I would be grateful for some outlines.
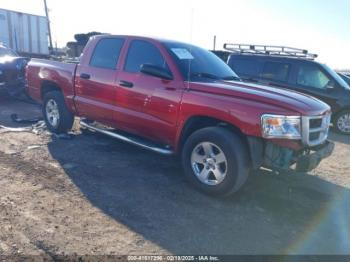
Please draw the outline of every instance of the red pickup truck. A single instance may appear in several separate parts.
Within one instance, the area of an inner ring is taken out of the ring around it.
[[[327,141],[330,121],[330,106],[312,97],[283,89],[245,83],[223,62],[209,51],[192,45],[174,41],[132,36],[119,36],[106,35],[93,37],[86,46],[78,64],[74,64],[32,59],[27,68],[28,92],[33,99],[42,102],[43,114],[48,128],[54,132],[67,132],[72,126],[75,116],[80,117],[82,126],[162,154],[181,154],[184,172],[191,183],[204,192],[215,195],[227,195],[238,191],[246,180],[251,170],[265,167],[275,170],[292,170],[307,172],[317,167],[321,160],[329,156],[334,148],[334,143]]]

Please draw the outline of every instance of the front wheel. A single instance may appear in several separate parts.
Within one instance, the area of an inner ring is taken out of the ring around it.
[[[45,122],[49,130],[55,133],[64,133],[68,131],[72,128],[74,120],[74,115],[67,109],[62,93],[58,91],[52,91],[44,94],[44,100],[42,109]]]
[[[338,113],[336,114],[334,118],[333,123],[334,126],[336,131],[339,133],[347,135],[350,135],[350,110],[345,110]]]
[[[187,139],[182,152],[182,161],[184,170],[187,178],[195,187],[205,193],[213,195],[229,195],[238,191],[244,184],[248,178],[249,170],[249,159],[247,149],[240,137],[226,129],[221,127],[208,127],[195,132]]]

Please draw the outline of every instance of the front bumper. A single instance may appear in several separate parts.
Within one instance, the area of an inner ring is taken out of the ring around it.
[[[0,81],[0,89],[7,90],[10,94],[14,93],[13,94],[19,93],[23,91],[25,87],[25,82],[24,78],[19,78],[9,81]]]
[[[335,146],[334,142],[328,141],[327,140],[324,144],[313,149],[313,151],[306,154],[302,155],[297,158],[295,171],[300,172],[308,172],[314,169],[319,165],[322,160],[330,156],[334,150]]]
[[[25,77],[24,72],[23,70],[9,69],[0,69],[0,89],[6,89],[9,91],[16,91],[24,88],[25,84]]]
[[[313,147],[307,147],[296,149],[289,148],[270,141],[252,137],[248,137],[248,141],[252,163],[252,169],[257,169],[263,167],[276,171],[285,171],[308,172],[316,168],[322,160],[330,156],[334,150],[335,144],[332,142],[327,140],[321,145]]]

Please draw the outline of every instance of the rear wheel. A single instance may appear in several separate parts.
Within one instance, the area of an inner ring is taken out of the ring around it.
[[[249,162],[248,153],[246,147],[239,136],[221,127],[208,127],[195,132],[187,139],[182,152],[182,162],[185,173],[189,181],[198,189],[205,193],[213,195],[229,195],[238,191],[244,184],[248,178],[249,170]]]
[[[335,128],[335,130],[339,133],[347,135],[350,135],[350,110],[345,110],[336,114],[334,120],[333,119],[333,124]]]
[[[68,131],[72,128],[74,120],[74,115],[67,109],[62,93],[58,91],[52,91],[44,94],[44,101],[42,109],[43,113],[44,119],[49,130],[55,133],[64,133]]]

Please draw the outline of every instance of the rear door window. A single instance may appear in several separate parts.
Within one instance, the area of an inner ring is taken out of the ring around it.
[[[106,39],[101,39],[96,46],[90,61],[90,66],[99,68],[110,69],[115,70],[117,65],[121,50],[124,43],[124,39],[120,38],[104,38]]]
[[[330,79],[327,75],[316,66],[312,65],[301,65],[299,68],[297,76],[297,84],[306,87],[321,89],[326,89]]]
[[[258,62],[254,60],[246,59],[238,59],[232,58],[231,62],[231,66],[235,72],[239,75],[248,76],[258,76],[258,70],[259,70],[258,66]]]
[[[277,81],[282,82],[287,82],[289,74],[290,68],[291,67],[290,64],[285,63],[273,62],[266,62],[263,68],[261,75],[261,77],[265,79]]]
[[[141,40],[134,40],[130,45],[127,57],[124,68],[125,72],[135,73],[139,73],[142,65],[147,64],[157,66],[169,70],[168,66],[164,58],[156,46],[149,42]]]

